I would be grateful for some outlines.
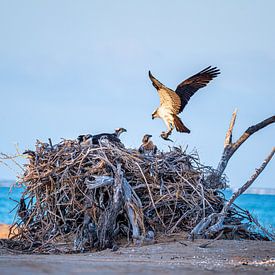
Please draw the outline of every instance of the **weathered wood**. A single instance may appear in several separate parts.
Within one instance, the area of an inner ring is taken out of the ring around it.
[[[246,211],[248,216],[249,216],[249,218],[263,233],[264,231],[265,236],[271,241],[275,241],[275,232],[269,232],[265,227],[261,225],[257,219],[258,218],[253,217],[248,211]]]
[[[232,134],[236,119],[237,114],[237,110],[236,108],[234,112],[233,112],[229,127],[228,131],[227,131],[225,140],[224,144],[224,148],[232,143]]]
[[[109,176],[97,176],[93,175],[94,180],[92,181],[85,179],[85,183],[90,190],[105,186],[113,185],[114,183],[114,178]]]
[[[130,223],[132,228],[132,236],[134,240],[135,241],[144,239],[145,233],[144,223],[143,218],[143,213],[142,204],[139,198],[131,186],[124,177],[122,187],[124,199],[124,207],[126,210],[128,217]]]
[[[261,166],[260,166],[246,183],[235,192],[233,194],[230,199],[225,205],[221,213],[224,214],[226,214],[232,204],[233,204],[237,197],[238,197],[248,189],[264,169],[269,162],[272,158],[275,152],[275,147],[273,147],[270,154],[267,157],[263,162]]]
[[[218,214],[216,213],[212,213],[207,217],[203,218],[192,230],[190,233],[190,238],[193,239],[196,237],[200,236],[204,234],[211,223],[211,222],[217,218]]]
[[[199,222],[190,233],[190,237],[193,239],[196,237],[203,236],[208,238],[225,229],[232,228],[232,226],[224,224],[225,219],[230,208],[236,199],[238,197],[254,182],[267,165],[272,158],[275,152],[275,147],[273,147],[271,152],[263,162],[261,166],[260,166],[246,183],[235,192],[233,194],[229,200],[224,206],[220,213],[213,213]],[[245,223],[239,226],[245,227]]]
[[[240,137],[236,142],[232,142],[232,134],[237,114],[237,110],[235,110],[232,115],[228,131],[227,131],[224,144],[224,151],[223,151],[221,159],[216,170],[218,175],[221,176],[226,168],[229,161],[232,156],[239,147],[252,135],[256,132],[271,124],[275,122],[275,116],[272,116],[266,119],[255,125],[249,127]]]
[[[133,240],[137,243],[152,241],[155,235],[167,234],[175,232],[188,232],[198,224],[196,234],[204,234],[212,226],[217,224],[216,228],[224,228],[225,234],[232,231],[232,237],[237,235],[243,238],[255,237],[257,239],[263,239],[264,235],[255,233],[250,229],[243,231],[245,218],[250,221],[247,213],[232,206],[228,212],[224,221],[219,224],[220,212],[227,201],[216,190],[227,184],[225,178],[216,176],[215,169],[201,164],[197,153],[188,154],[181,148],[172,147],[168,152],[160,152],[154,156],[146,157],[139,154],[137,150],[128,148],[123,148],[110,143],[106,143],[95,146],[82,146],[75,140],[63,140],[51,149],[49,145],[38,141],[36,147],[24,169],[21,180],[26,186],[23,197],[28,199],[28,203],[19,210],[19,218],[11,230],[14,240],[24,243],[25,251],[32,252],[50,252],[63,250],[69,253],[74,246],[76,251],[85,251],[97,247],[101,249],[109,247],[115,248],[114,243],[118,238]],[[231,143],[232,130],[227,139],[227,143]],[[24,222],[24,213],[25,209],[29,216]],[[69,245],[65,248],[58,245],[65,242]]]
[[[115,172],[115,178],[108,176],[98,176],[94,175],[90,177],[94,179],[92,180],[85,179],[85,183],[90,191],[101,187],[112,186],[113,192],[113,196],[111,197],[107,207],[100,217],[99,219],[99,223],[96,229],[98,240],[97,245],[100,249],[111,248],[113,245],[113,240],[116,234],[117,225],[116,221],[118,213],[124,208],[128,217],[131,226],[132,234],[132,238],[136,241],[143,240],[145,237],[145,233],[142,204],[139,198],[129,183],[124,177],[120,167],[120,165],[118,165],[117,171],[114,165],[112,168]],[[82,230],[80,236],[77,241],[77,247],[83,247],[82,243],[86,241]],[[84,228],[85,226],[85,218],[84,220]]]
[[[99,219],[99,223],[97,228],[98,244],[98,249],[112,248],[114,244],[114,235],[116,224],[117,217],[119,213],[123,206],[123,198],[122,200],[123,195],[122,186],[123,176],[120,165],[118,165],[117,170],[114,170],[115,175],[113,187],[113,194],[109,201],[108,205],[105,211],[101,215]]]

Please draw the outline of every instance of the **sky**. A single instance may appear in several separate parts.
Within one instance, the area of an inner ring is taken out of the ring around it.
[[[216,167],[222,154],[224,139],[233,110],[238,108],[238,115],[233,135],[235,140],[249,127],[275,114],[275,32],[274,1],[220,1],[118,1],[12,1],[0,1],[0,93],[1,97],[0,114],[0,152],[13,154],[17,143],[21,151],[34,148],[36,138],[46,142],[49,137],[56,143],[62,138],[75,139],[79,134],[88,133],[113,132],[114,128],[123,127],[129,131],[121,137],[126,146],[138,147],[144,134],[151,134],[158,147],[165,150],[172,145],[188,146],[188,152],[198,150],[202,164]],[[205,88],[200,90],[191,99],[180,117],[191,131],[190,135],[173,132],[174,144],[163,140],[158,136],[166,128],[161,120],[151,120],[151,114],[159,105],[158,94],[148,79],[148,70],[167,86],[173,89],[183,80],[203,69],[209,65],[217,66],[222,73]],[[249,178],[275,145],[275,125],[271,125],[249,138],[232,157],[225,172],[233,188],[240,187]],[[275,160],[273,159],[255,182],[252,187],[275,188]],[[0,179],[14,179],[17,174],[12,170],[0,164]]]

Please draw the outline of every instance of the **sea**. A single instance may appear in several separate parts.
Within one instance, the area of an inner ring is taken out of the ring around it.
[[[275,194],[242,194],[235,202],[238,206],[249,211],[253,216],[257,218],[260,223],[267,228],[271,228],[275,229]],[[16,211],[14,209],[20,199],[23,189],[21,188],[15,188],[11,189],[8,187],[0,187],[0,223],[12,224],[15,218]],[[223,191],[227,199],[229,199],[233,192],[230,189]]]

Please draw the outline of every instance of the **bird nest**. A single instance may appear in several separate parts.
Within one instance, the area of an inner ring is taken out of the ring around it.
[[[31,252],[76,251],[85,251],[94,248],[100,249],[111,248],[122,240],[131,241],[138,243],[149,242],[162,235],[184,232],[190,233],[193,228],[204,218],[214,213],[219,213],[225,204],[225,197],[217,190],[226,188],[226,178],[216,176],[214,169],[201,164],[196,153],[188,154],[181,148],[173,147],[168,151],[150,155],[141,154],[136,150],[113,144],[104,139],[97,145],[80,145],[76,140],[65,140],[54,146],[37,141],[36,152],[28,151],[28,163],[25,167],[25,172],[21,179],[21,183],[26,187],[18,206],[16,221],[11,229],[11,238],[7,243],[10,248]],[[246,217],[245,212],[233,206],[226,216],[226,223],[231,225],[234,230],[234,236],[245,237],[251,236],[250,232],[242,226],[242,222]],[[224,237],[230,237],[231,232],[224,232]]]

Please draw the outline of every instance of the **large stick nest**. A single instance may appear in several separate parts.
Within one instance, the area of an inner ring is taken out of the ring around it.
[[[54,146],[37,141],[36,151],[28,156],[29,162],[20,182],[26,187],[18,206],[18,218],[11,231],[12,241],[11,247],[31,252],[70,251],[82,251],[93,248],[102,249],[112,247],[122,239],[129,241],[133,240],[137,243],[151,241],[159,235],[181,232],[190,232],[202,219],[213,213],[219,213],[225,204],[224,196],[217,190],[225,188],[226,184],[225,178],[217,177],[213,169],[201,164],[196,153],[188,154],[180,148],[173,147],[167,152],[161,152],[155,155],[148,156],[140,154],[137,150],[127,149],[120,145],[115,145],[103,139],[99,146],[84,146],[73,140],[64,140],[58,144]],[[242,220],[247,217],[242,209],[232,208],[227,215],[227,223],[233,226],[235,236],[244,237],[251,236],[243,225]],[[67,250],[61,249],[61,244],[66,244]]]

